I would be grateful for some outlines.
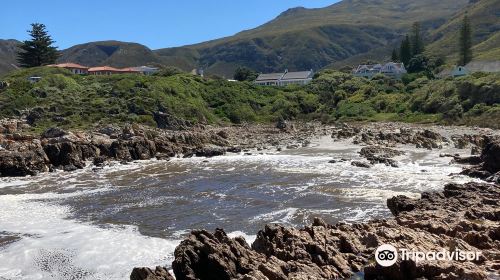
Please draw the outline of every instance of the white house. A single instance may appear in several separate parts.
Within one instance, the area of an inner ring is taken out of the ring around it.
[[[254,83],[258,85],[273,86],[285,86],[293,84],[300,85],[305,85],[311,82],[314,74],[313,70],[305,71],[291,72],[287,70],[283,73],[278,73],[260,74],[254,82]]]
[[[137,72],[139,72],[145,75],[152,75],[158,72],[159,70],[158,68],[145,66],[140,66],[138,67],[132,67],[133,70]]]
[[[458,77],[468,75],[470,72],[466,67],[462,66],[457,66],[451,71],[450,75],[453,77]]]
[[[369,79],[373,78],[376,74],[383,74],[393,78],[400,79],[403,75],[407,73],[403,63],[389,62],[383,65],[379,64],[371,65],[360,65],[352,71],[353,75],[359,77],[364,77]]]
[[[500,61],[474,61],[469,63],[465,66],[458,66],[451,70],[444,70],[437,75],[441,78],[452,77],[459,77],[468,75],[474,73],[478,72],[491,73],[500,73]]]

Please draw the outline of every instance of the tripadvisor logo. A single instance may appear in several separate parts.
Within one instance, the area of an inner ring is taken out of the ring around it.
[[[409,260],[415,261],[417,263],[421,261],[476,261],[480,259],[481,252],[477,251],[463,251],[457,249],[453,251],[449,251],[445,249],[438,251],[429,251],[425,252],[419,251],[414,251],[406,249],[399,249],[399,251],[393,246],[388,244],[384,244],[377,248],[375,255],[376,262],[381,266],[385,267],[389,267],[395,264],[398,260],[398,256],[400,256],[400,259],[404,261]]]
[[[375,258],[378,264],[384,267],[388,267],[393,265],[397,262],[398,258],[398,253],[397,249],[393,246],[388,244],[385,244],[377,248],[375,255]]]

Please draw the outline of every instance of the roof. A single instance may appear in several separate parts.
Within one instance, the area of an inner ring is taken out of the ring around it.
[[[500,61],[474,61],[472,62],[471,62],[465,66],[466,69],[472,72],[500,72]]]
[[[140,66],[136,67],[133,67],[131,68],[137,71],[158,71],[159,69],[160,68],[145,66]]]
[[[84,66],[74,63],[62,63],[60,64],[48,65],[52,67],[67,68],[84,69],[89,69],[89,67]]]
[[[313,71],[303,71],[299,72],[289,72],[284,75],[282,79],[285,80],[305,79],[307,79],[311,78],[312,72]]]
[[[279,80],[283,77],[284,73],[271,73],[269,74],[261,74],[257,77],[256,81],[262,81],[275,80]]]
[[[116,72],[122,72],[122,70],[120,69],[115,68],[108,66],[104,66],[100,67],[93,67],[88,69],[89,72],[97,72],[101,71]]]

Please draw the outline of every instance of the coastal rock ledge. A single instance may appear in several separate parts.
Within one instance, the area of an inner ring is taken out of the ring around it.
[[[312,225],[299,229],[277,225],[268,225],[258,233],[255,241],[250,247],[242,237],[230,238],[221,228],[212,233],[205,230],[195,230],[175,249],[175,259],[172,265],[176,280],[217,280],[231,279],[252,280],[263,279],[274,280],[297,279],[344,279],[358,276],[367,279],[498,279],[500,268],[500,185],[472,182],[465,184],[447,184],[442,192],[422,193],[420,200],[402,196],[393,197],[387,201],[394,218],[355,224],[342,223],[330,225],[319,219],[315,219]],[[395,248],[417,251],[453,251],[457,250],[481,252],[480,257],[473,261],[426,261],[400,260],[392,267],[382,267],[375,263],[375,251],[381,244],[392,244]],[[158,267],[155,271],[147,268],[135,269],[131,276],[133,280],[157,280],[174,279],[165,268]]]

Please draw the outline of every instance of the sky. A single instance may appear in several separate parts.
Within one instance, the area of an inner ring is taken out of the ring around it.
[[[80,1],[58,0],[16,0],[3,2],[0,9],[0,39],[11,39],[24,40],[28,38],[27,31],[31,23],[36,22],[45,24],[60,50],[74,45],[93,41],[108,40],[115,40],[140,43],[154,49],[192,44],[232,35],[243,30],[254,28],[271,20],[287,9],[300,6],[308,8],[316,8],[329,6],[339,0],[253,0],[249,1],[235,0],[185,0],[181,1],[165,0],[150,0],[146,1],[132,0],[88,0]]]

